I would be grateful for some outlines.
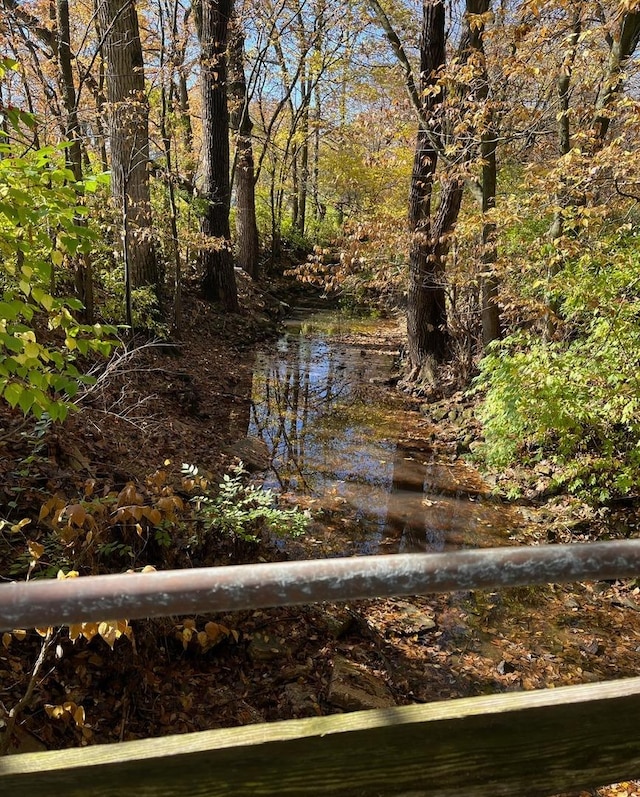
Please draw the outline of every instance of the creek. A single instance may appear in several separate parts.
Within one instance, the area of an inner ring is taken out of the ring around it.
[[[509,544],[509,535],[518,524],[514,512],[490,499],[478,472],[437,442],[437,429],[419,412],[419,405],[389,384],[397,367],[399,338],[395,322],[379,320],[351,320],[325,312],[309,315],[308,311],[290,319],[277,345],[258,354],[253,377],[250,435],[261,438],[268,448],[271,466],[265,477],[265,486],[280,492],[289,500],[310,509],[314,519],[308,535],[293,546],[297,555],[318,557],[384,553],[431,552]]]

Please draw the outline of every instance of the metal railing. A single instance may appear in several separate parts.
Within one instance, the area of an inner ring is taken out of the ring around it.
[[[60,751],[15,755],[0,759],[0,793],[23,797],[55,789],[69,797],[222,797],[258,795],[357,795],[369,797],[436,795],[440,797],[493,797],[497,794],[544,795],[640,777],[637,719],[640,712],[640,677],[618,681],[453,700],[436,703],[295,720]],[[428,593],[628,577],[640,574],[640,540],[619,542],[476,550],[445,554],[375,556],[101,576],[0,585],[0,629],[50,626],[104,619],[150,617]]]

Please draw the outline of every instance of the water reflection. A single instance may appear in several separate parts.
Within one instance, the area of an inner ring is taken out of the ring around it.
[[[416,429],[421,416],[409,407],[406,398],[380,386],[379,382],[393,370],[393,352],[377,346],[374,335],[363,346],[346,343],[293,324],[273,351],[259,355],[254,374],[250,434],[263,438],[272,455],[272,468],[266,479],[267,486],[311,498],[316,522],[311,532],[317,555],[439,551],[454,547],[476,547],[505,541],[500,531],[500,509],[482,503],[468,486],[469,473],[457,473],[465,466],[437,462],[428,442],[416,440]]]

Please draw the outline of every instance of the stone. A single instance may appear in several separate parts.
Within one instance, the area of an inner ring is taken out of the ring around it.
[[[324,609],[319,617],[319,622],[330,636],[335,639],[339,639],[350,631],[354,624],[354,619],[351,613],[342,607],[332,607]]]
[[[419,635],[436,628],[436,623],[432,614],[428,611],[415,605],[408,601],[390,600],[387,603],[387,610],[379,615],[373,615],[367,618],[367,624],[374,630],[383,637]]]
[[[433,407],[432,406],[431,415],[434,421],[440,421],[444,419],[447,415],[449,411],[447,406],[438,405]]]
[[[333,670],[328,692],[328,701],[333,705],[346,711],[353,711],[394,707],[396,703],[390,691],[382,679],[369,673],[366,669],[342,657],[336,657],[334,661]]]
[[[228,453],[240,459],[248,471],[263,471],[269,468],[271,459],[269,448],[265,442],[259,438],[255,437],[245,437],[237,441],[227,449]]]
[[[294,716],[316,716],[319,712],[318,699],[315,690],[307,684],[301,683],[289,683],[283,688],[284,696],[289,705]]]

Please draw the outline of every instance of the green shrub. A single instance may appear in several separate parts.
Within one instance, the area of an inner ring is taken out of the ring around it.
[[[640,480],[640,264],[636,236],[623,234],[597,242],[566,264],[555,283],[563,339],[548,341],[531,332],[520,332],[493,346],[482,362],[478,385],[487,392],[480,415],[485,427],[485,457],[491,466],[502,468],[519,459],[552,458],[562,467],[557,478],[571,490],[598,503],[616,494],[627,494]]]
[[[258,542],[262,532],[278,536],[299,536],[306,531],[309,518],[308,514],[295,508],[285,509],[278,507],[273,492],[251,484],[246,484],[244,480],[245,472],[242,464],[232,469],[231,474],[225,474],[217,494],[213,495],[206,489],[192,499],[198,513],[210,528],[222,534],[247,542]],[[183,476],[188,479],[196,479],[200,485],[206,488],[207,484],[198,477],[198,470],[194,466],[185,464],[182,469]]]
[[[80,372],[75,364],[77,356],[95,352],[108,355],[114,342],[107,337],[114,332],[108,327],[80,325],[72,314],[82,306],[76,299],[55,297],[52,287],[55,269],[63,267],[66,259],[88,252],[96,236],[94,230],[78,222],[87,212],[80,202],[80,195],[95,189],[100,178],[93,178],[77,185],[71,172],[65,168],[63,148],[47,147],[21,154],[25,149],[21,141],[21,131],[36,124],[34,118],[22,111],[3,111],[7,120],[15,129],[17,144],[0,134],[0,333],[0,395],[7,403],[39,418],[45,414],[53,420],[63,419],[74,405],[73,400],[81,383],[92,380]],[[6,59],[0,59],[0,78],[13,63]]]

